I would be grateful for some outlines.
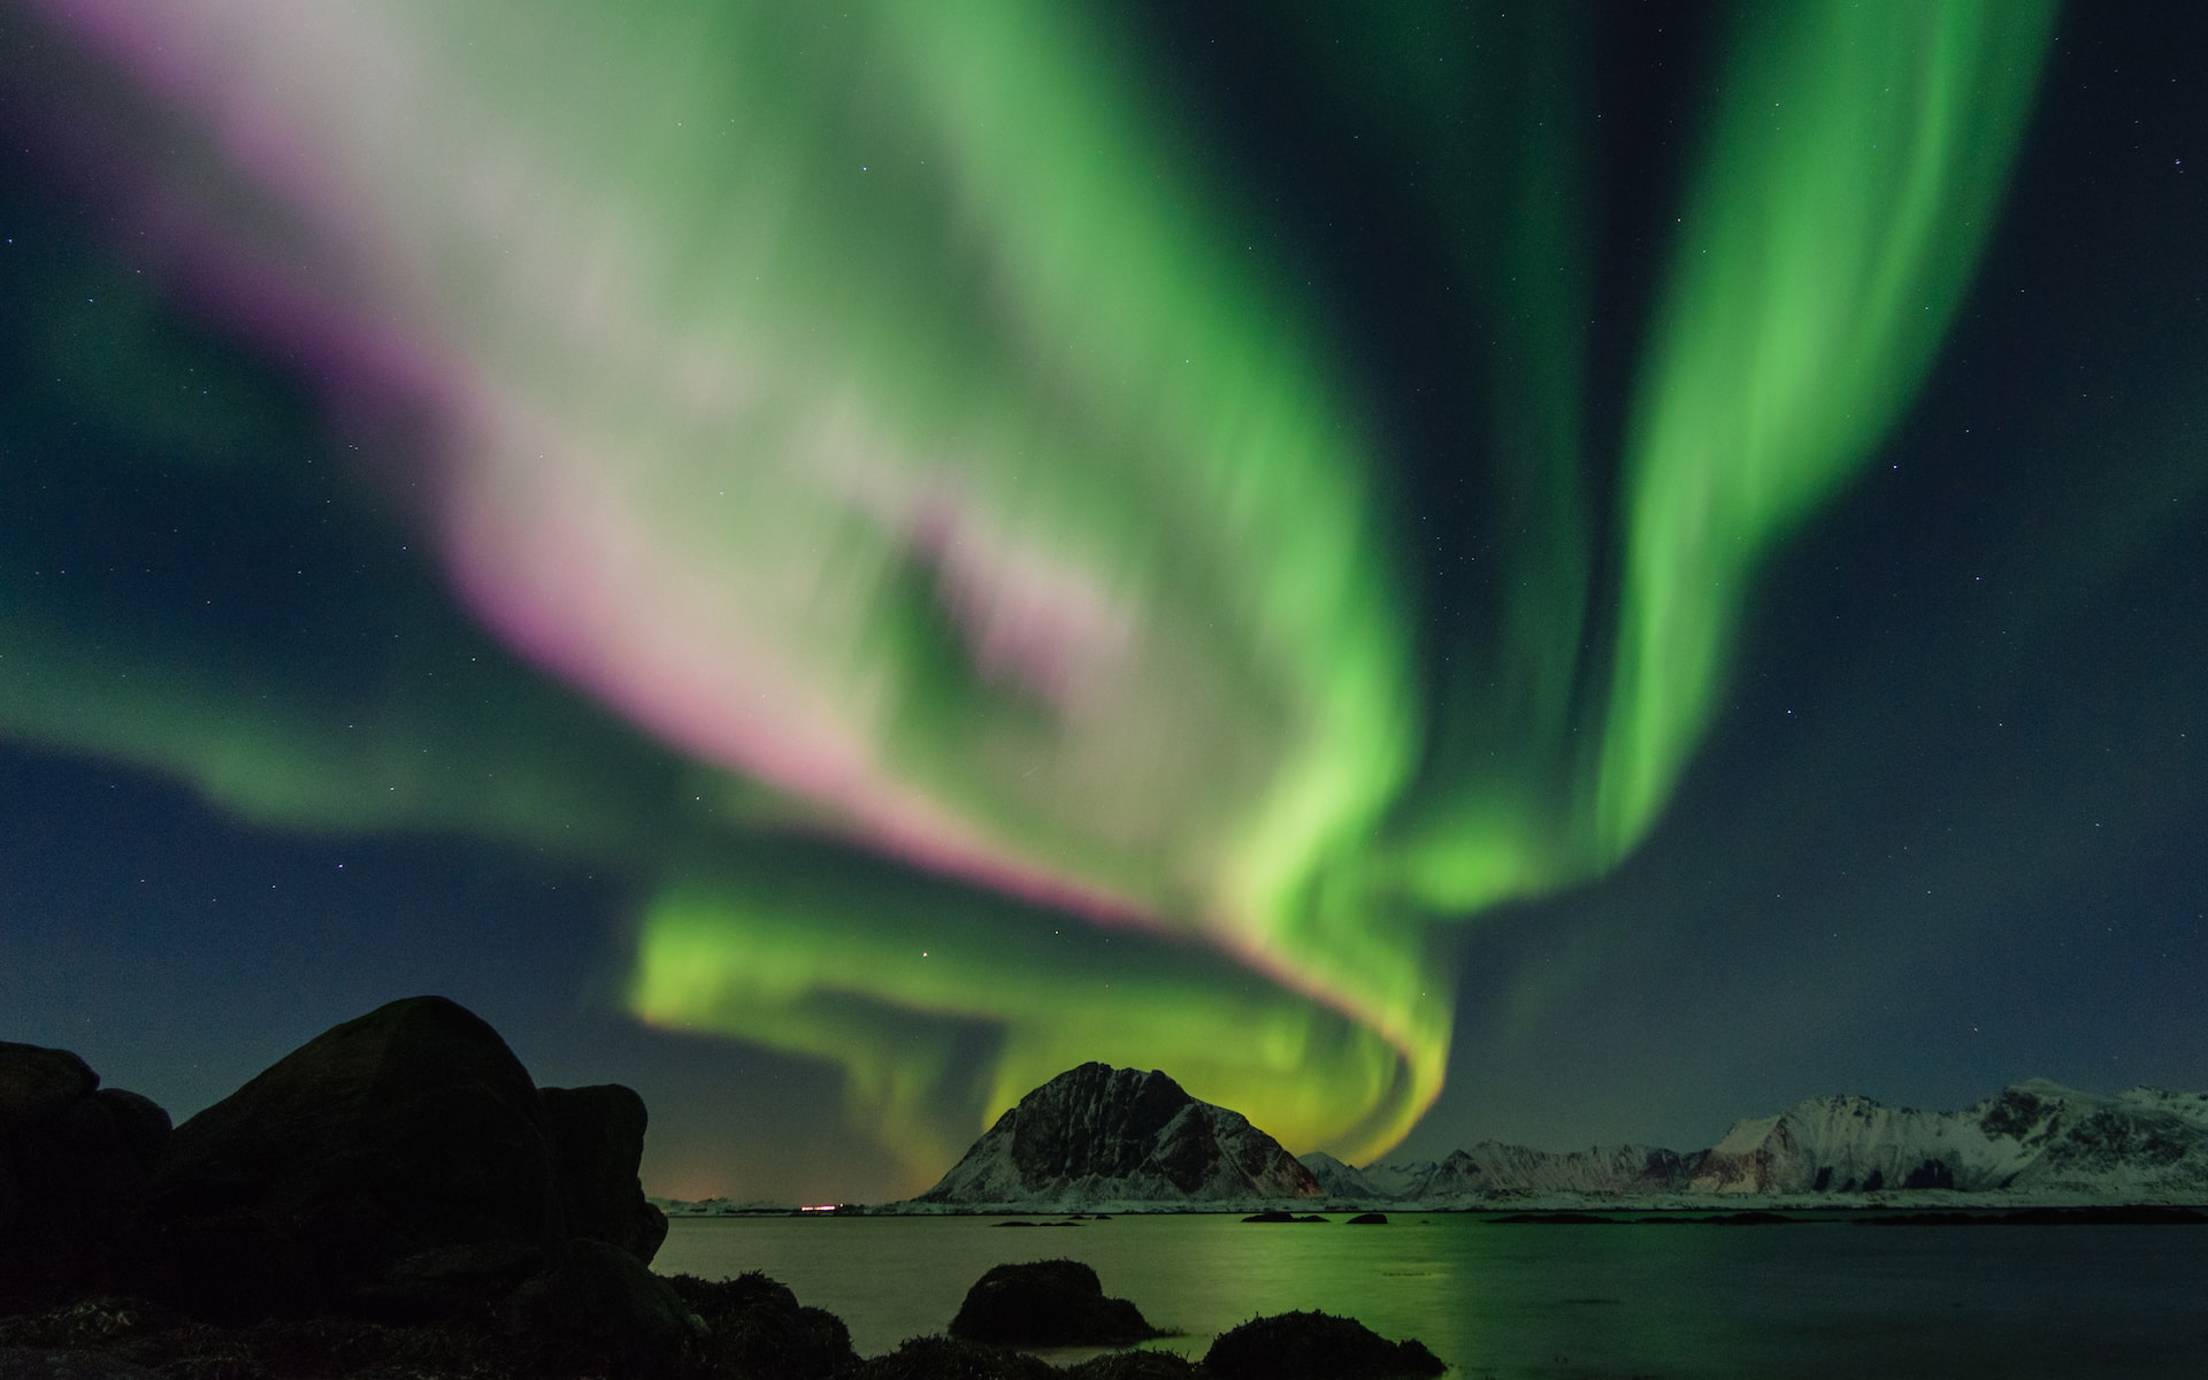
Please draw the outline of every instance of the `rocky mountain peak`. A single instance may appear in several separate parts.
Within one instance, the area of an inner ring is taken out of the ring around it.
[[[1323,1190],[1311,1171],[1237,1112],[1195,1099],[1167,1074],[1088,1062],[1047,1081],[1006,1111],[951,1171],[920,1199],[927,1202],[1029,1206],[1054,1202],[1074,1206],[1114,1202],[1243,1201],[1319,1196]]]

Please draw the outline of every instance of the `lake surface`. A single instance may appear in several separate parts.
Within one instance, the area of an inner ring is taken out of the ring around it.
[[[862,1355],[887,1351],[905,1337],[944,1329],[972,1282],[995,1263],[1065,1256],[1092,1264],[1108,1292],[1132,1299],[1153,1323],[1186,1334],[1150,1344],[1200,1357],[1215,1335],[1254,1315],[1308,1307],[1352,1315],[1389,1337],[1417,1336],[1464,1377],[1729,1376],[2208,1376],[2208,1226],[1880,1227],[1828,1223],[1767,1227],[1502,1225],[1474,1215],[1399,1215],[1384,1227],[1246,1224],[1231,1216],[1121,1217],[1070,1228],[1006,1229],[990,1218],[675,1219],[654,1268],[717,1278],[760,1269],[845,1320]]]

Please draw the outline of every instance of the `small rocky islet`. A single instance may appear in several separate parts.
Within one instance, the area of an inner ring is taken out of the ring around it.
[[[489,1024],[444,997],[398,1000],[323,1033],[179,1127],[149,1098],[109,1087],[74,1053],[0,1042],[0,1380],[270,1380],[665,1376],[677,1380],[999,1380],[1419,1376],[1445,1369],[1421,1344],[1381,1339],[1353,1320],[1306,1312],[1255,1319],[1219,1337],[1201,1362],[1162,1351],[1121,1351],[1061,1369],[1013,1347],[1124,1346],[1160,1334],[1129,1301],[1108,1296],[1090,1266],[1063,1260],[996,1266],[975,1283],[945,1336],[914,1338],[886,1356],[860,1359],[841,1320],[760,1273],[716,1281],[649,1270],[668,1226],[637,1180],[648,1116],[641,1098],[627,1087],[540,1088]]]

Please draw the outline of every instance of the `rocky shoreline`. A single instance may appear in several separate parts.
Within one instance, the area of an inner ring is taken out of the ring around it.
[[[759,1273],[717,1282],[649,1270],[668,1226],[636,1178],[648,1119],[642,1099],[625,1087],[539,1088],[492,1027],[448,999],[421,996],[392,1003],[326,1031],[180,1127],[147,1097],[99,1086],[98,1076],[71,1052],[0,1042],[0,1380],[273,1380],[666,1376],[678,1380],[1153,1380],[1164,1377],[1286,1380],[1438,1375],[1445,1367],[1416,1341],[1387,1341],[1349,1319],[1308,1312],[1256,1319],[1219,1337],[1200,1363],[1160,1351],[1120,1351],[1062,1370],[1012,1347],[1130,1344],[1157,1334],[1128,1301],[1107,1297],[1090,1267],[1066,1260],[999,1266],[977,1281],[945,1336],[914,1338],[884,1357],[858,1358],[843,1322]]]

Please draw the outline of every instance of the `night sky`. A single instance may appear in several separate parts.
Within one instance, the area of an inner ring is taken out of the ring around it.
[[[493,1021],[542,1083],[628,1082],[652,1107],[646,1187],[675,1196],[874,1199],[918,1190],[1021,1091],[1084,1059],[1162,1068],[1305,1151],[1437,1155],[1466,1142],[1711,1144],[1730,1120],[1836,1090],[1955,1107],[2029,1075],[2089,1088],[2208,1085],[2208,126],[2208,9],[2005,0],[1666,6],[1245,5],[396,3],[348,9],[259,0],[13,0],[0,19],[0,1037],[59,1045],[187,1116],[324,1027],[398,995],[446,992]]]

